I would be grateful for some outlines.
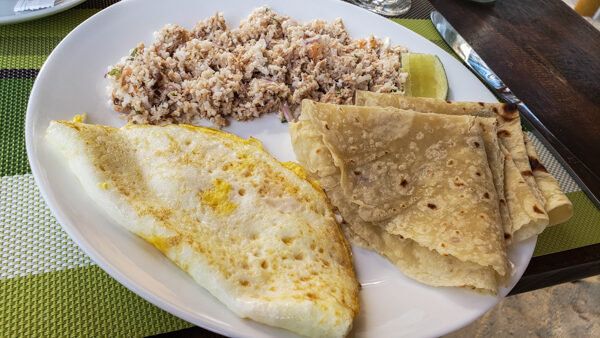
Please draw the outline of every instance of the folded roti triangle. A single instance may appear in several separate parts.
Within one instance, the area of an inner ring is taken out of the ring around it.
[[[508,208],[511,221],[504,224],[507,239],[517,241],[523,240],[541,233],[549,223],[549,217],[545,207],[546,205],[545,197],[538,185],[538,181],[532,172],[524,141],[519,114],[514,105],[499,103],[467,102],[448,101],[437,99],[413,97],[407,97],[402,95],[357,91],[355,100],[357,105],[376,106],[390,106],[402,109],[409,109],[423,112],[454,115],[466,115],[493,118],[497,120],[499,142],[507,149],[514,167],[505,160],[504,173],[506,201],[507,205],[505,210],[501,205],[501,212],[505,213]],[[525,183],[529,189],[519,188],[519,193],[508,191],[513,187],[519,186],[521,182]],[[518,174],[517,176],[514,171],[515,167]],[[506,170],[512,170],[508,174]]]
[[[572,203],[560,188],[556,179],[546,170],[545,166],[541,163],[534,145],[524,133],[525,145],[531,168],[537,184],[545,200],[545,207],[548,213],[549,219],[549,226],[556,225],[568,221],[572,216],[574,211]]]
[[[474,117],[425,114],[391,108],[344,106],[330,105],[304,100],[299,122],[289,125],[296,157],[310,174],[321,182],[333,205],[337,207],[346,222],[346,233],[354,244],[368,247],[387,257],[410,277],[431,285],[442,286],[468,286],[495,294],[498,286],[509,274],[497,198],[483,145],[481,130]]]
[[[62,153],[89,196],[123,227],[150,242],[237,315],[308,336],[343,336],[347,334],[358,311],[358,288],[349,249],[324,193],[304,178],[299,168],[288,169],[264,151],[259,143],[253,139],[245,140],[231,134],[206,128],[186,126],[127,126],[120,129],[89,124],[52,121],[45,135],[50,145]]]

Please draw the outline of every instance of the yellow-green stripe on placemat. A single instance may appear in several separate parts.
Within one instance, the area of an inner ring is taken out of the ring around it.
[[[456,57],[455,53],[450,49],[439,34],[430,20],[416,19],[409,19],[393,18],[391,20],[415,32],[431,41],[454,57]],[[395,41],[393,43],[402,44],[402,41]],[[409,50],[410,52],[410,46],[407,46]]]
[[[0,30],[0,39],[17,37],[22,38],[33,37],[31,38],[48,37],[64,37],[79,24],[94,14],[100,11],[100,9],[83,9],[75,8],[67,11],[43,18],[37,20],[33,22],[29,21],[25,22],[3,26]]]
[[[4,176],[30,173],[30,169],[26,153],[25,140],[25,114],[28,97],[35,79],[27,78],[6,78],[0,80],[0,113],[2,117],[2,124],[0,124],[0,175]]]
[[[193,325],[160,309],[131,292],[108,275],[97,266],[88,267],[69,269],[8,279],[0,280],[0,336],[15,337],[40,337],[45,336],[68,337],[139,337],[179,330]]]
[[[600,243],[600,212],[587,197],[582,190],[566,194],[574,205],[574,215],[568,222],[547,228],[538,238],[536,247],[534,252],[534,256],[539,256],[563,251],[594,244]]]
[[[99,11],[99,9],[72,9],[67,11],[31,22],[26,22],[17,24],[0,26],[0,68],[8,69],[25,68],[40,68],[47,57],[56,45],[72,30],[83,21]]]

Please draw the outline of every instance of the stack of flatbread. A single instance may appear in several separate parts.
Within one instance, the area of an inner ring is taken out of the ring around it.
[[[545,206],[546,200],[536,182],[537,177],[543,177],[549,188],[550,176],[541,170],[531,170],[517,112],[507,105],[449,103],[442,101],[417,99],[405,102],[402,96],[367,93],[357,93],[357,106],[341,106],[304,101],[299,121],[290,125],[292,143],[297,157],[311,177],[319,181],[344,220],[343,227],[346,235],[353,244],[376,251],[388,259],[409,277],[433,286],[464,286],[495,295],[500,285],[504,285],[510,277],[510,266],[506,252],[507,239],[524,239],[539,233],[548,225],[549,219]]]
[[[501,151],[504,156],[504,188],[501,187],[502,178],[497,181],[497,188],[500,194],[504,189],[506,206],[501,205],[501,209],[507,240],[520,241],[539,234],[548,226],[559,224],[568,220],[573,215],[573,205],[560,188],[555,178],[548,172],[540,161],[535,148],[522,131],[520,117],[515,105],[502,103],[462,102],[447,101],[436,99],[409,97],[393,94],[385,94],[361,91],[356,94],[356,104],[362,106],[390,106],[402,109],[407,109],[430,113],[457,115],[467,115],[483,117],[491,117],[497,120],[497,134]],[[495,146],[486,146],[487,155],[496,151]],[[494,136],[488,135],[489,140]]]

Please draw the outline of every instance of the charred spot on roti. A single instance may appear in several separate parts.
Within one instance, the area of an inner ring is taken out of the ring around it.
[[[437,209],[437,205],[436,205],[432,203],[428,203],[427,206],[429,208],[433,210],[436,210]]]
[[[501,200],[500,198],[500,204],[505,205],[506,205],[506,200],[502,198]]]
[[[525,170],[527,171],[523,171],[521,172],[522,176],[529,176],[533,177],[534,176],[532,171],[530,170]]]
[[[480,147],[480,143],[478,142],[474,142],[475,147],[478,148]]]
[[[501,137],[507,138],[505,137],[510,137],[511,135],[511,133],[507,130],[500,130],[497,132],[497,136],[503,138]]]
[[[308,296],[308,299],[312,299],[313,300],[320,298],[318,296],[311,292],[307,292],[306,295],[307,298]]]
[[[402,187],[406,187],[408,184],[407,180],[405,179],[403,179],[400,184]]]
[[[504,233],[504,238],[508,240],[509,239],[512,237],[511,234],[508,233]]]
[[[518,115],[514,114],[516,115],[506,116],[508,115],[501,115],[501,117],[504,121],[509,122],[514,120],[518,118]]]
[[[537,158],[529,156],[529,162],[531,167],[533,171],[537,171],[546,172],[547,174],[547,170],[545,167]]]
[[[452,104],[452,101],[448,100],[444,101],[448,104]]]
[[[489,193],[487,192],[486,191],[483,195],[484,200],[485,199],[489,199],[490,197]]]
[[[450,159],[447,161],[447,164],[448,166],[452,166],[454,164],[454,160]]]
[[[545,214],[546,213],[542,210],[536,205],[534,205],[533,208],[534,212],[541,214]]]
[[[455,186],[463,186],[466,184],[460,179],[461,178],[457,176],[455,177],[453,182]]]
[[[357,176],[361,175],[361,171],[357,170],[354,170],[353,173]]]
[[[502,113],[500,113],[500,116],[504,121],[509,122],[514,120],[518,118],[519,116],[517,109],[517,105],[513,103],[506,103],[502,105]]]
[[[516,112],[517,108],[517,105],[513,103],[504,103],[502,106],[503,112],[511,113]]]
[[[479,105],[483,107],[485,104],[482,102],[478,102]]]
[[[478,176],[481,176],[481,173],[479,172],[474,173]]]

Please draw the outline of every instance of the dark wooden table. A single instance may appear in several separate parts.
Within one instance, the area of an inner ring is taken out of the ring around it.
[[[500,0],[492,5],[483,5],[465,0],[434,0],[430,1],[479,54],[520,99],[524,101],[548,130],[544,132],[544,128],[532,121],[534,125],[573,169],[594,196],[589,196],[596,204],[600,192],[600,32],[562,2],[558,0],[523,1],[519,0]]]
[[[550,143],[563,157],[595,196],[600,196],[600,92],[600,32],[559,0],[524,1],[520,0],[500,0],[492,5],[483,5],[464,0],[430,0],[435,7],[454,27],[520,99],[524,101],[554,137],[544,134]],[[510,294],[515,294],[600,274],[600,244],[533,258],[524,275]]]
[[[499,0],[493,5],[483,5],[464,0],[429,0],[436,7],[520,99],[524,101],[554,137],[547,134],[543,135],[573,169],[593,194],[600,197],[600,92],[600,32],[575,13],[560,0],[539,0],[533,1],[511,0]],[[523,276],[510,294],[516,294],[600,274],[600,244],[533,258]],[[161,335],[172,337],[200,336],[215,337],[220,336],[197,327]]]

